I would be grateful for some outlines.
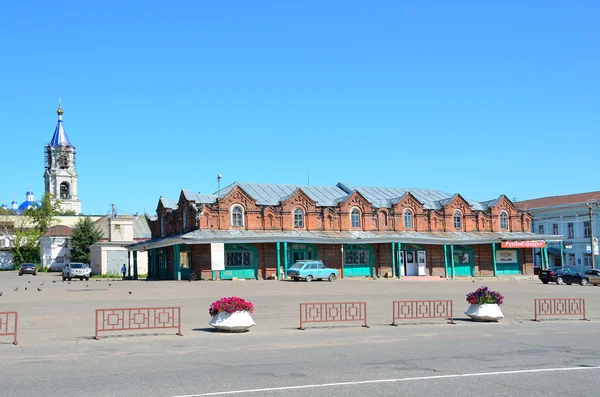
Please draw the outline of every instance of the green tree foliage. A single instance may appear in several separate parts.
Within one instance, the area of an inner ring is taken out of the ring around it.
[[[15,243],[11,250],[15,267],[19,268],[22,263],[40,263],[40,237],[53,225],[57,222],[55,216],[60,212],[59,207],[60,201],[53,199],[55,198],[47,192],[43,198],[40,207],[25,210],[22,218],[15,230]]]
[[[89,264],[91,260],[90,255],[90,246],[96,243],[102,239],[102,232],[96,228],[90,217],[79,218],[77,224],[72,228],[71,243],[71,248],[68,257],[71,262],[81,262]]]

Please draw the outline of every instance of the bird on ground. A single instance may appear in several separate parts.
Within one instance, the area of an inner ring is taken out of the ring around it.
[[[27,287],[25,287],[25,290],[27,290]]]
[[[16,291],[20,288],[18,287],[13,290]]]
[[[69,284],[71,284],[70,280],[68,283]]]
[[[56,283],[56,280],[53,280],[53,283]]]
[[[39,285],[42,286],[44,285],[44,282],[43,282]]]
[[[108,285],[110,288],[111,284],[111,283],[109,283]]]
[[[3,292],[0,292],[0,296],[4,295],[3,294]]]
[[[38,288],[37,287],[37,291],[42,291],[42,289]]]
[[[88,285],[90,284],[86,284],[86,288],[88,288]]]
[[[27,282],[30,283],[30,281]]]
[[[133,292],[129,291],[129,295],[133,294],[131,293]]]

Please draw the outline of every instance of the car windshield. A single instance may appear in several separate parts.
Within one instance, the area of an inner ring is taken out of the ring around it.
[[[23,264],[22,267],[34,267],[34,264]]]
[[[83,264],[74,263],[76,264],[71,264],[70,267],[76,269],[80,269],[88,267]]]
[[[303,262],[298,262],[300,263],[296,263],[290,268],[296,269],[300,269],[306,264]]]

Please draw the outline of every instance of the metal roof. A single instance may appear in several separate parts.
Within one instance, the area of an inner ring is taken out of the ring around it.
[[[151,233],[148,221],[145,216],[120,216],[120,218],[131,218],[133,221],[133,236],[134,240],[145,239],[151,239]],[[97,229],[101,231],[104,238],[108,238],[109,234],[108,229],[108,220],[110,216],[107,215],[93,222]]]
[[[192,193],[188,190],[187,189],[183,189],[182,191],[186,199],[187,200],[205,204],[215,203],[217,198],[217,195],[213,195],[196,193]]]
[[[177,209],[178,207],[177,201],[176,203],[175,201],[162,197],[161,196],[160,201],[164,208],[171,209]]]
[[[367,244],[400,242],[405,243],[441,245],[446,244],[465,244],[469,245],[493,243],[516,240],[540,240],[553,241],[561,238],[561,236],[551,235],[544,235],[527,232],[403,232],[383,231],[373,232],[351,231],[274,231],[252,230],[198,230],[188,233],[167,237],[163,237],[135,244],[128,246],[134,250],[143,250],[169,246],[175,244],[242,243],[271,243],[284,241],[291,243],[340,244]]]
[[[53,147],[67,146],[70,147],[72,146],[66,134],[62,121],[62,109],[59,108],[60,112],[58,114],[58,120],[53,136],[49,145]]]
[[[222,197],[231,191],[235,186],[239,186],[249,195],[256,200],[258,205],[277,205],[283,200],[287,198],[299,188],[309,197],[320,206],[336,206],[339,199],[348,196],[346,192],[336,186],[309,186],[282,184],[264,184],[236,182],[220,190],[220,196]]]

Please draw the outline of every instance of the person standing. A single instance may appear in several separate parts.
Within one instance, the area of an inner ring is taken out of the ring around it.
[[[123,275],[123,280],[125,279],[126,275],[127,269],[125,264],[124,263],[121,269],[121,271]]]

